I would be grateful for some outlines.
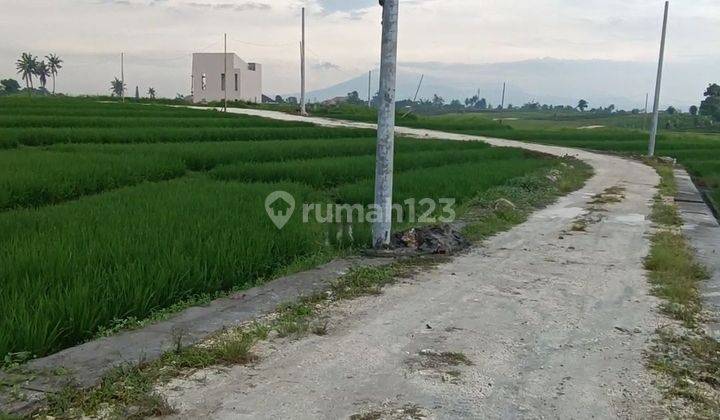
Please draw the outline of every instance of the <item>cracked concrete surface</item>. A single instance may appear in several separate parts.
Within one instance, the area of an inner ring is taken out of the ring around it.
[[[410,280],[385,288],[383,295],[338,303],[332,308],[328,335],[308,337],[297,341],[273,341],[259,344],[260,361],[255,365],[202,370],[162,386],[161,392],[178,411],[177,418],[345,418],[357,414],[373,414],[385,418],[406,418],[413,413],[431,418],[649,418],[663,415],[653,377],[644,367],[643,355],[657,327],[667,321],[657,313],[657,300],[651,296],[642,263],[649,250],[650,223],[646,221],[659,178],[653,169],[633,161],[571,149],[401,128],[399,133],[457,140],[482,140],[495,145],[522,147],[556,155],[574,155],[593,166],[596,173],[583,189],[532,215],[527,222],[492,238],[476,248]],[[625,188],[622,202],[602,204],[604,217],[589,223],[583,232],[571,232],[572,221],[590,212],[592,197],[613,186]],[[426,354],[461,353],[470,363],[423,364],[416,361]],[[264,116],[299,119],[289,115],[253,110],[232,110]]]

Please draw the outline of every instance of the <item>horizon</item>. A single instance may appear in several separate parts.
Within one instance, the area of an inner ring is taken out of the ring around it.
[[[308,9],[308,91],[312,93],[361,77],[379,65],[379,8],[375,0],[287,0],[270,2],[263,0],[237,2],[161,0],[33,1],[3,0],[6,12],[0,30],[0,36],[9,41],[0,48],[0,78],[18,78],[13,64],[23,51],[41,57],[52,52],[66,60],[58,78],[58,92],[73,94],[108,94],[110,80],[120,74],[120,52],[125,52],[125,79],[129,90],[155,87],[160,97],[173,97],[178,93],[189,94],[190,55],[194,52],[222,51],[222,32],[228,31],[228,52],[234,52],[246,61],[263,63],[263,92],[269,96],[293,94],[299,88],[299,12],[304,4]],[[546,60],[614,63],[652,66],[656,64],[663,1],[641,0],[632,3],[589,1],[580,6],[568,0],[544,0],[527,4],[510,4],[497,0],[483,2],[481,14],[466,13],[478,8],[476,0],[414,0],[401,3],[399,65],[485,66],[524,63]],[[701,0],[689,4],[671,3],[666,66],[693,67],[705,87],[720,70],[720,57],[714,52],[712,40],[720,38],[720,6],[715,1]],[[685,76],[668,71],[663,101],[684,108],[702,95],[697,86],[673,86]],[[606,84],[603,80],[588,80],[612,96],[620,97],[637,87],[638,82]],[[44,31],[21,37],[16,35],[30,16]],[[520,83],[513,84],[530,96],[564,96],[553,92],[538,92],[537,87]],[[455,23],[437,30],[426,30],[444,21]],[[450,87],[471,92],[466,86],[471,80]],[[655,72],[649,71],[646,78],[650,86]],[[74,19],[57,19],[53,11]]]

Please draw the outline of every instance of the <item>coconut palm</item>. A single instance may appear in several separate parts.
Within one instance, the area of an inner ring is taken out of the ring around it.
[[[111,91],[113,96],[122,96],[126,88],[124,83],[116,77],[112,82],[111,80]]]
[[[59,69],[61,69],[63,61],[60,57],[55,54],[50,54],[45,57],[48,61],[48,65],[50,69],[52,77],[53,85],[52,93],[55,94],[56,77],[58,73]]]
[[[38,65],[36,57],[33,56],[29,53],[22,53],[21,58],[17,60],[16,65],[17,73],[22,75],[22,77],[26,84],[27,89],[29,94],[31,94],[33,87],[33,77],[35,74],[36,69]]]
[[[154,100],[156,97],[156,90],[154,88],[150,87],[147,92],[150,98]]]
[[[35,71],[35,75],[37,76],[40,83],[42,90],[46,90],[47,79],[51,76],[51,71],[49,67],[45,62],[46,61],[41,61],[36,67]]]

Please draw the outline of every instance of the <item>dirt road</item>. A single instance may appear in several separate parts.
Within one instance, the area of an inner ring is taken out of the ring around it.
[[[561,148],[400,128],[400,133],[460,140],[483,140],[496,145],[521,147],[558,155],[572,154],[592,165],[597,173],[583,189],[534,214],[527,222],[489,240],[485,244],[407,282],[387,287],[382,295],[343,303],[334,309],[328,335],[287,342],[273,342],[260,346],[261,360],[257,365],[205,370],[163,386],[163,392],[182,418],[345,418],[357,414],[375,418],[411,418],[417,414],[432,418],[622,418],[650,417],[659,414],[658,395],[642,356],[662,318],[656,313],[657,302],[650,294],[642,262],[648,252],[650,224],[646,220],[659,178],[651,168],[628,160]],[[602,211],[590,211],[593,196],[613,186],[624,188],[622,202],[602,204]],[[260,111],[236,111],[291,120],[299,117]],[[577,218],[586,219],[585,231],[570,231]],[[340,123],[321,121],[332,126]]]

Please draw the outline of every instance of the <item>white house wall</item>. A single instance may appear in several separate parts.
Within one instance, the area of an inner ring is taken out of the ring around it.
[[[192,74],[193,102],[202,102],[219,101],[224,99],[225,94],[221,88],[221,76],[224,72],[223,53],[193,53]],[[226,58],[228,63],[227,96],[229,101],[239,100],[243,101],[258,102],[262,101],[262,66],[254,63],[255,71],[249,70],[249,64],[233,53],[227,53]],[[206,85],[204,90],[202,86],[202,74],[206,74]],[[238,77],[238,85],[236,91],[234,79],[236,73]]]

